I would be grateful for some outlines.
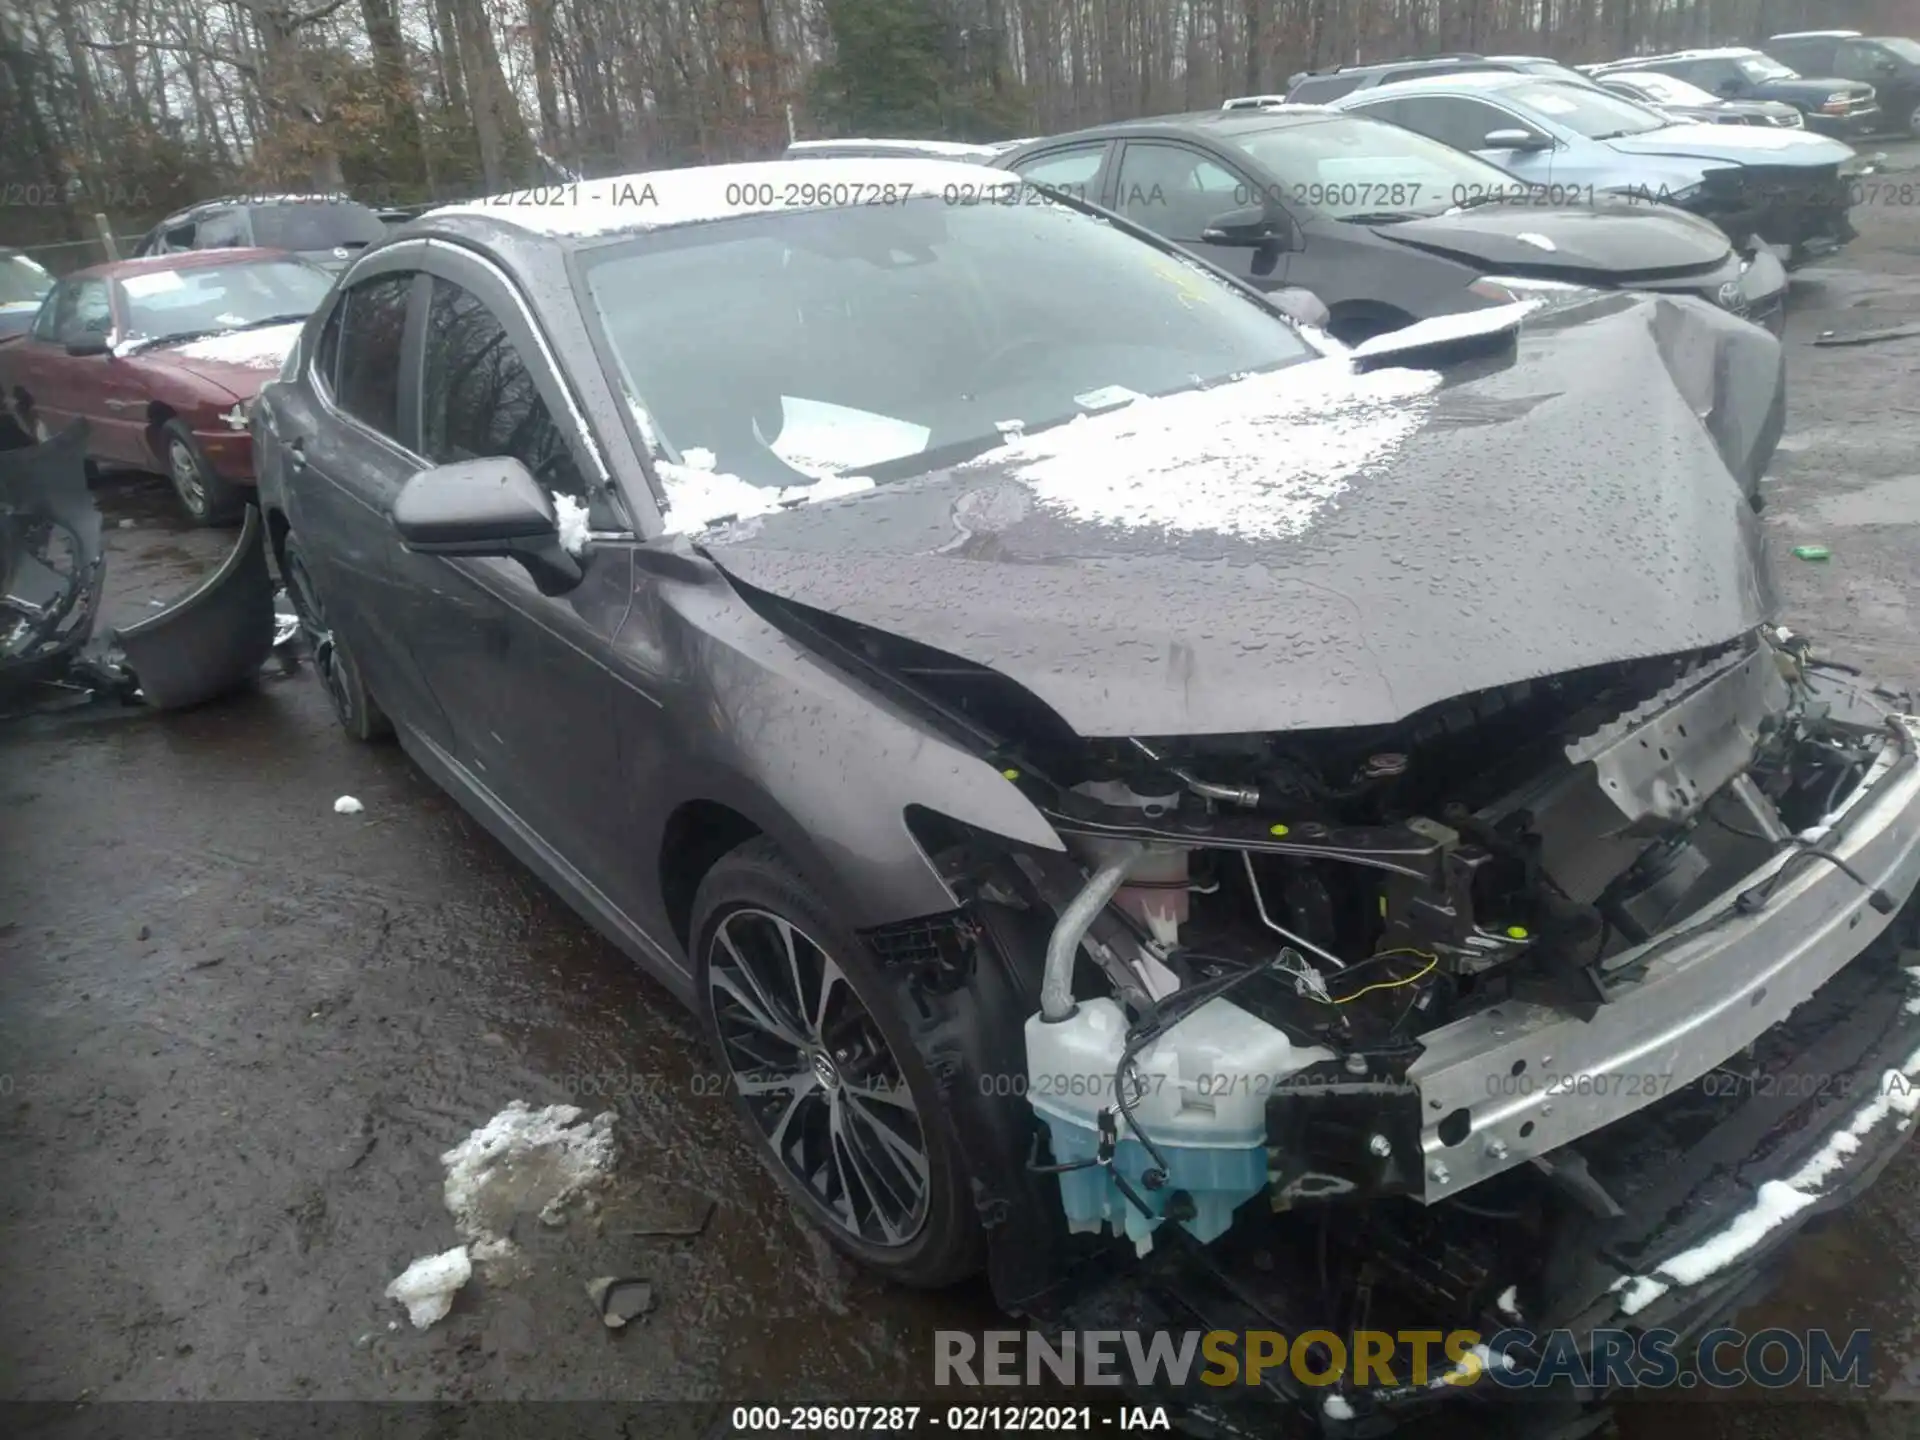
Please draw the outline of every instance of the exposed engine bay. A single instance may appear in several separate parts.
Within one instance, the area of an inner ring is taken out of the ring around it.
[[[1920,733],[1911,698],[1876,692],[1812,658],[1806,641],[1768,626],[1714,649],[1560,674],[1444,702],[1391,727],[1265,735],[1083,739],[1003,677],[927,648],[775,602],[780,619],[965,735],[1040,809],[1065,843],[1065,854],[1005,847],[930,825],[922,838],[963,903],[957,933],[980,937],[1036,986],[1024,1030],[1022,1095],[1040,1127],[1023,1169],[1060,1208],[1067,1233],[1123,1237],[1142,1258],[1177,1237],[1224,1253],[1262,1233],[1256,1211],[1351,1214],[1372,1256],[1404,1250],[1408,1275],[1440,1265],[1453,1303],[1475,1293],[1469,1262],[1445,1258],[1483,1190],[1509,1215],[1511,1180],[1562,1212],[1612,1224],[1623,1212],[1575,1146],[1738,1059],[1885,929],[1913,886],[1913,836],[1889,833],[1878,874],[1841,853],[1847,817],[1875,787],[1912,786]],[[1802,936],[1815,902],[1851,911],[1847,935]],[[874,934],[883,954],[902,937]]]

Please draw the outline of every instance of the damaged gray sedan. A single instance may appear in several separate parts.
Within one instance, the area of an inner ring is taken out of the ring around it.
[[[1920,718],[1780,629],[1753,497],[1781,429],[1783,366],[1774,338],[1693,299],[1566,290],[1342,347],[1128,223],[966,164],[862,159],[691,170],[586,183],[555,205],[478,204],[433,212],[359,255],[254,416],[267,525],[340,719],[358,737],[393,731],[421,767],[701,1017],[743,1119],[794,1201],[846,1252],[895,1280],[937,1286],[985,1268],[1001,1304],[1045,1327],[1273,1329],[1658,1324],[1692,1332],[1746,1294],[1786,1235],[1866,1182],[1907,1134],[1920,1034],[1899,952],[1912,944],[1920,850]],[[1264,1386],[1336,1427],[1371,1428],[1474,1386],[1307,1389],[1275,1368]],[[1827,1090],[1760,1082],[1818,1071]]]

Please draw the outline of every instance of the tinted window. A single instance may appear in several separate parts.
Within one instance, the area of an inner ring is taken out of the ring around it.
[[[244,212],[237,209],[214,212],[200,220],[194,240],[195,249],[233,248],[250,244]]]
[[[1478,150],[1486,148],[1485,136],[1493,131],[1518,128],[1531,129],[1510,114],[1484,102],[1460,97],[1428,97],[1407,97],[1400,102],[1394,118],[1402,126],[1460,150]]]
[[[1037,183],[1062,188],[1077,197],[1085,197],[1100,168],[1106,149],[1105,141],[1096,144],[1052,151],[1022,163],[1015,169],[1025,178]]]
[[[1335,76],[1310,77],[1294,87],[1286,98],[1292,103],[1323,104],[1347,95],[1359,87],[1361,80],[1355,76]]]
[[[361,282],[345,292],[338,343],[338,382],[335,389],[338,407],[371,428],[390,437],[398,438],[397,401],[401,372],[401,345],[413,273],[383,275]]]
[[[191,250],[194,246],[197,227],[196,222],[188,221],[162,231],[155,249],[155,253],[171,253]]]
[[[323,326],[315,350],[314,373],[330,395],[333,391],[336,375],[340,331],[346,306],[343,301],[334,305]]]
[[[1883,59],[1890,59],[1877,43],[1867,41],[1848,41],[1838,47],[1833,73],[1839,77],[1870,82],[1881,74],[1880,63]]]
[[[429,314],[421,413],[423,451],[436,464],[493,456],[512,456],[550,489],[586,502],[587,487],[532,375],[495,315],[468,291],[436,277]]]
[[[1115,208],[1131,220],[1171,239],[1196,242],[1210,221],[1225,212],[1259,203],[1259,190],[1201,152],[1178,144],[1133,142],[1126,145],[1122,157]]]
[[[384,237],[385,227],[374,212],[358,204],[292,200],[253,207],[251,215],[255,245],[301,251],[362,247]]]

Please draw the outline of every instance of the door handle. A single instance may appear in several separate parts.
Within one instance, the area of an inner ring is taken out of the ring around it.
[[[295,437],[285,442],[289,467],[295,470],[303,468],[305,462],[304,453],[304,441],[299,437]]]

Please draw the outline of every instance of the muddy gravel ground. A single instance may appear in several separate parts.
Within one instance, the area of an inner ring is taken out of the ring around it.
[[[841,1263],[785,1203],[740,1134],[693,1024],[390,747],[356,747],[339,731],[305,670],[233,702],[178,716],[19,722],[0,733],[0,1394],[15,1400],[875,1400],[925,1390],[934,1328],[987,1328],[994,1313],[979,1289],[932,1297],[890,1290]],[[1790,622],[1840,657],[1905,686],[1920,676],[1920,338],[1819,349],[1819,334],[1920,325],[1920,203],[1895,188],[1855,211],[1863,236],[1839,261],[1796,277],[1789,328],[1792,413],[1766,495]],[[459,1243],[442,1196],[442,1153],[513,1100],[613,1111],[621,1150],[614,1184],[592,1215],[577,1209],[558,1227],[524,1214],[511,1233],[524,1260],[515,1273],[477,1274],[440,1324],[416,1332],[382,1290],[410,1261]],[[1874,1330],[1877,1375],[1891,1396],[1920,1394],[1920,1150],[1908,1150],[1864,1203],[1796,1244],[1778,1291],[1745,1323]],[[132,619],[215,564],[228,537],[182,529],[157,481],[112,476],[98,487],[110,523],[110,619]],[[1620,1425],[1631,1437],[1846,1436],[1920,1432],[1920,1409],[1779,1402],[1626,1405]],[[650,1281],[654,1311],[621,1332],[603,1327],[584,1285],[608,1274]],[[1906,180],[1920,181],[1920,150],[1893,152]],[[1790,557],[1802,542],[1830,547],[1825,564]],[[363,813],[335,814],[340,795],[359,798]]]

